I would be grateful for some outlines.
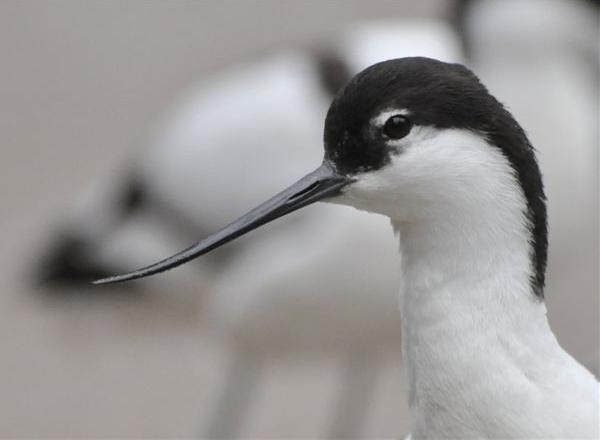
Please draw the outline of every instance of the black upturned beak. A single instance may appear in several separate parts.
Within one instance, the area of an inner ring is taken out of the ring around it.
[[[122,282],[142,278],[174,268],[206,253],[260,226],[315,202],[340,193],[341,189],[349,183],[350,179],[335,172],[328,163],[324,162],[321,166],[278,194],[212,235],[188,248],[170,257],[153,264],[131,272],[94,281],[93,284],[104,284]]]

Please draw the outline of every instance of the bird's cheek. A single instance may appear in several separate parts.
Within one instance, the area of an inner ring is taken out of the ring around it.
[[[341,194],[334,199],[329,199],[330,202],[352,206],[358,209],[390,216],[394,215],[396,202],[393,191],[386,182],[377,175],[377,171],[372,171],[361,174],[355,176],[355,181],[346,187]]]

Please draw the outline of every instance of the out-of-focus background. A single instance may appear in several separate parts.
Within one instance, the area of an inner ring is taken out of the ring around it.
[[[135,267],[176,251],[256,204],[319,163],[322,116],[333,93],[351,74],[373,62],[397,56],[422,54],[469,64],[521,121],[539,152],[550,199],[551,251],[546,295],[550,320],[562,345],[597,375],[598,371],[598,16],[595,2],[567,0],[475,1],[197,1],[2,1],[0,5],[1,252],[0,257],[0,437],[398,437],[407,431],[407,411],[400,353],[400,330],[395,297],[394,245],[386,221],[339,207],[321,207],[256,234],[204,261],[145,282],[111,288],[92,288],[84,282],[101,274]],[[365,261],[347,255],[350,248],[363,250]]]

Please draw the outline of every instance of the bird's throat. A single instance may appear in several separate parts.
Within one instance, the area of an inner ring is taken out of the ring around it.
[[[527,223],[518,221],[523,206],[489,208],[476,216],[466,212],[444,217],[442,221],[394,224],[400,235],[403,274],[400,301],[403,326],[402,343],[410,390],[409,399],[415,424],[413,433],[419,432],[419,424],[426,424],[429,430],[438,423],[440,432],[446,429],[445,421],[458,417],[467,421],[478,421],[478,412],[488,405],[502,405],[495,400],[506,397],[506,406],[520,391],[519,384],[506,379],[530,374],[544,376],[548,368],[544,361],[560,349],[548,325],[544,303],[532,292],[530,280],[532,268]],[[480,427],[474,427],[473,435],[480,433]],[[463,430],[456,435],[467,434]]]

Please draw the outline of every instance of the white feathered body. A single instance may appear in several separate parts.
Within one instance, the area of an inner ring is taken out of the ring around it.
[[[403,330],[402,341],[411,389],[409,399],[413,414],[413,438],[598,438],[598,385],[594,377],[560,347],[547,323],[545,305],[529,290],[529,235],[522,215],[524,200],[514,188],[515,180],[501,158],[479,154],[491,149],[467,133],[449,133],[417,151],[400,169],[383,170],[360,183],[370,191],[375,188],[385,195],[385,206],[362,205],[365,210],[386,211],[400,235],[403,283],[400,298]],[[318,164],[321,158],[321,122],[329,100],[318,87],[312,61],[306,54],[291,54],[239,69],[190,92],[139,167],[153,197],[208,234]],[[308,327],[316,309],[325,319],[328,313],[353,337],[373,331],[371,323],[396,322],[386,311],[398,276],[389,266],[394,263],[387,234],[389,222],[378,217],[338,215],[335,207],[319,206],[258,232],[262,240],[244,239],[227,275],[214,282],[216,314],[244,335],[253,334],[262,342],[282,316],[298,316],[297,325],[288,320],[277,328],[288,329],[289,340]],[[95,241],[94,258],[134,266],[148,262],[149,254],[164,255],[173,250],[172,234],[161,240],[166,225],[146,212],[106,233],[110,210],[101,204],[92,209],[83,208],[75,223]],[[406,38],[394,39],[393,25],[379,37],[357,36],[343,51],[355,71],[381,59],[417,54],[458,61],[456,40],[446,27],[404,27]],[[424,177],[463,172],[475,160],[481,172],[462,186],[430,186]],[[447,152],[448,170],[424,167],[427,147]],[[452,191],[463,204],[456,210],[436,198],[436,188]],[[444,218],[444,223],[416,222],[414,216],[433,212]],[[505,201],[489,198],[499,184],[511,190]],[[554,161],[562,170],[572,155],[557,150]],[[317,251],[307,249],[317,234],[325,245]],[[378,285],[365,295],[364,280],[377,278]],[[212,265],[192,267],[210,279]],[[564,72],[553,80],[562,85],[570,76]],[[287,225],[305,228],[291,237]],[[390,42],[382,52],[374,49],[385,39]],[[590,163],[586,152],[579,162]],[[468,147],[454,151],[446,145]],[[552,104],[538,110],[545,115]],[[552,175],[554,183],[560,181],[558,172]],[[237,189],[226,186],[234,178]],[[356,317],[350,326],[343,318]],[[248,331],[253,322],[258,331]],[[424,137],[438,134],[422,132]]]
[[[490,145],[478,134],[462,130],[439,130],[431,128],[417,128],[396,146],[404,152],[395,157],[390,166],[361,176],[339,201],[364,209],[388,215],[399,234],[401,256],[402,286],[401,290],[402,342],[410,387],[409,398],[413,422],[411,438],[597,438],[599,434],[599,388],[595,377],[561,348],[549,326],[543,299],[534,294],[531,286],[532,264],[531,236],[523,192],[508,161],[497,147]]]

